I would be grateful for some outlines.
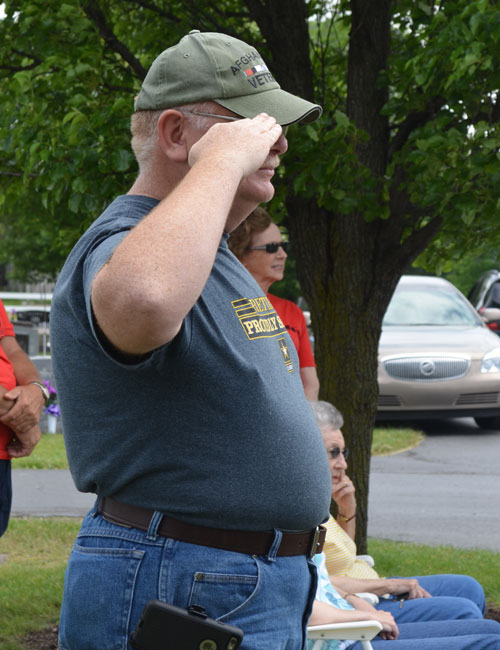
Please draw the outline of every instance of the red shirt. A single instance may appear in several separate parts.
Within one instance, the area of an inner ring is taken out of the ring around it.
[[[2,345],[0,343],[0,385],[9,390],[16,386],[16,380],[13,366],[7,357]],[[2,301],[0,299],[0,342],[6,336],[15,336],[13,327],[9,320]],[[10,457],[5,450],[8,443],[12,438],[12,432],[4,425],[0,422],[0,459],[9,459]]]
[[[301,368],[308,367],[314,367],[316,366],[309,338],[309,334],[304,316],[302,311],[296,304],[289,300],[281,298],[272,294],[268,293],[267,296],[281,319],[293,341],[299,357],[299,364]]]

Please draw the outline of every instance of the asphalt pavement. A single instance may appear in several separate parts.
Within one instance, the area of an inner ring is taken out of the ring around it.
[[[471,418],[425,424],[427,436],[424,442],[412,450],[391,456],[373,458],[371,467],[368,534],[372,537],[437,545],[445,544],[463,548],[478,548],[500,551],[500,432],[489,432],[478,429]],[[95,501],[95,495],[79,493],[74,486],[69,472],[64,470],[20,470],[13,470],[13,516],[83,516]]]
[[[392,456],[372,458],[369,500],[368,536],[434,545],[447,544],[462,548],[477,548],[500,551],[500,431],[479,430],[472,419],[464,418],[440,422],[424,424],[427,433],[425,441],[414,449]]]

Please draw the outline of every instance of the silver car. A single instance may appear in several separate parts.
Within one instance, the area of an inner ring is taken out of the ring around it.
[[[379,349],[378,380],[379,385],[378,420],[464,417],[471,416],[481,428],[500,429],[500,338],[490,331],[466,298],[449,282],[441,278],[420,276],[402,276],[384,317]]]

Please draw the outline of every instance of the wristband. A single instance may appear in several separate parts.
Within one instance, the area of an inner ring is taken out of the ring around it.
[[[37,381],[30,381],[29,384],[31,384],[35,385],[40,388],[44,397],[44,398],[46,405],[50,398],[50,394],[49,391],[46,386],[41,383]]]
[[[356,512],[354,512],[354,513],[351,517],[347,517],[344,515],[340,513],[338,513],[338,518],[341,522],[346,523],[347,523],[356,517]]]

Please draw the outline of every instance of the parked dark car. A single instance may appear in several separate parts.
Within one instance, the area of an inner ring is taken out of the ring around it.
[[[500,340],[487,327],[467,299],[447,280],[435,277],[403,276],[398,284],[384,317],[379,349],[378,381],[379,387],[378,419],[414,419],[464,417],[473,417],[480,428],[500,429]]]
[[[500,336],[500,271],[496,270],[489,270],[482,275],[472,288],[468,295],[468,299],[474,307],[481,315],[490,329]]]

